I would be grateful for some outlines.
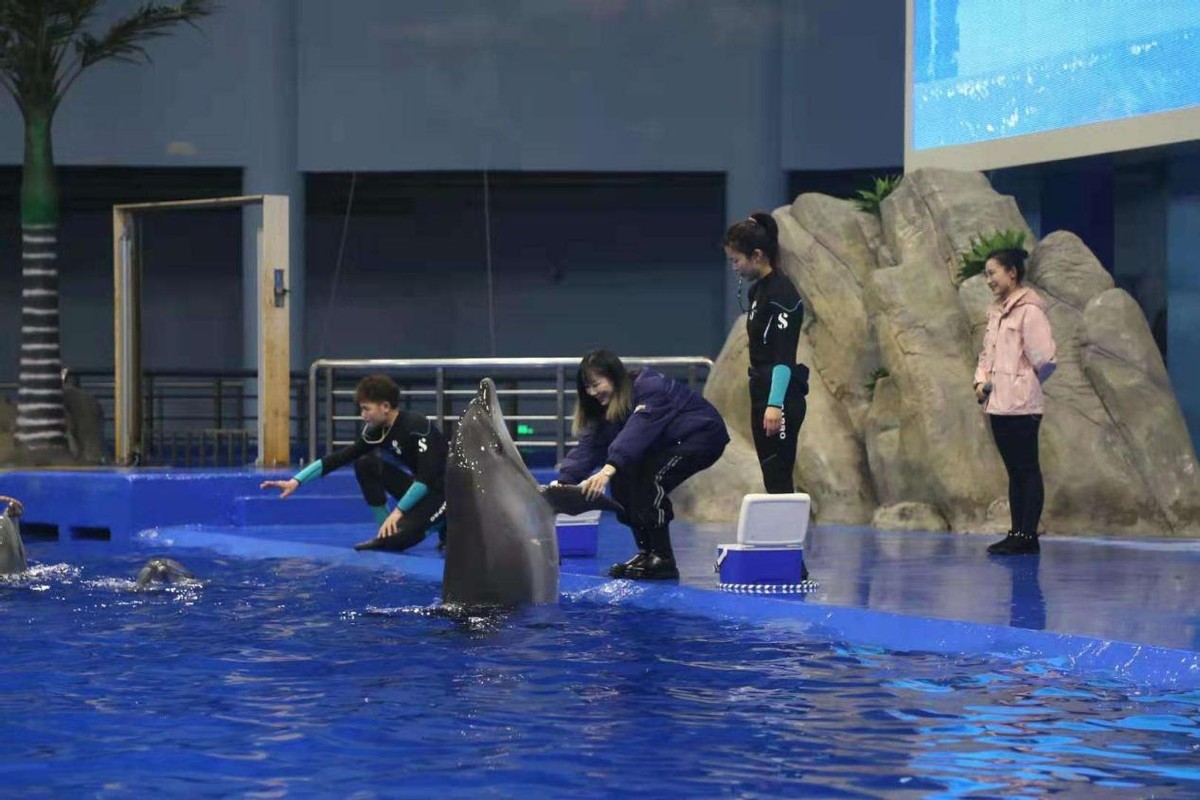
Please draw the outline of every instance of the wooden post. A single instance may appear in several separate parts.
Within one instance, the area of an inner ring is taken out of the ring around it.
[[[133,214],[119,206],[113,208],[114,280],[114,399],[115,463],[120,466],[127,466],[140,457],[142,448],[142,410],[140,324],[140,265],[137,258],[136,238],[136,224]]]
[[[289,338],[290,294],[288,196],[266,195],[263,199],[263,225],[261,255],[258,266],[259,306],[258,366],[258,416],[259,466],[278,467],[290,463],[290,347]]]

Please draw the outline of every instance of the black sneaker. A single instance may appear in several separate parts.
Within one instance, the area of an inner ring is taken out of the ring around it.
[[[609,576],[615,578],[620,578],[627,577],[627,573],[630,568],[639,567],[642,563],[649,555],[647,552],[641,551],[625,562],[616,564],[611,567],[608,572]]]
[[[667,559],[651,553],[639,564],[628,567],[623,577],[634,580],[679,580],[679,574],[674,558]]]
[[[986,551],[991,555],[1007,555],[1036,554],[1040,553],[1040,547],[1037,535],[1014,531],[1010,531],[1006,538],[989,546]]]

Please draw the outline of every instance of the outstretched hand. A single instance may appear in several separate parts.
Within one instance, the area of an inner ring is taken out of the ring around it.
[[[380,527],[377,533],[377,538],[386,538],[395,535],[398,529],[398,525],[403,516],[403,512],[398,508],[391,512]]]
[[[265,481],[260,485],[260,489],[264,489],[277,488],[281,490],[279,498],[285,498],[292,494],[298,489],[300,485],[299,481],[292,479],[286,480],[273,480]]]

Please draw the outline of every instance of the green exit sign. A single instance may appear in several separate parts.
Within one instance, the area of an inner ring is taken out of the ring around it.
[[[517,425],[516,431],[518,436],[526,436],[533,435],[535,432],[534,428],[530,425],[521,423]]]

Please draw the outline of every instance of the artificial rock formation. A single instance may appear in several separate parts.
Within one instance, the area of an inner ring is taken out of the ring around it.
[[[1037,243],[1012,199],[996,193],[982,174],[932,169],[909,173],[882,204],[880,218],[858,210],[852,202],[807,194],[774,213],[780,227],[781,265],[805,300],[805,321],[797,358],[812,369],[807,416],[800,434],[796,474],[798,488],[811,494],[817,523],[873,524],[877,527],[993,531],[1007,527],[1007,480],[987,423],[972,393],[972,379],[991,296],[981,275],[959,282],[959,257],[974,236],[1006,229],[1024,230],[1031,255],[1027,282],[1046,299],[1058,349],[1058,370],[1045,385],[1046,411],[1040,437],[1046,489],[1043,529],[1055,533],[1200,536],[1200,481],[1194,449],[1142,311],[1074,234],[1056,231]],[[683,515],[705,520],[734,519],[743,493],[762,490],[750,436],[745,318],[736,321],[704,392],[725,417],[734,441],[722,461],[676,491],[677,506]]]

